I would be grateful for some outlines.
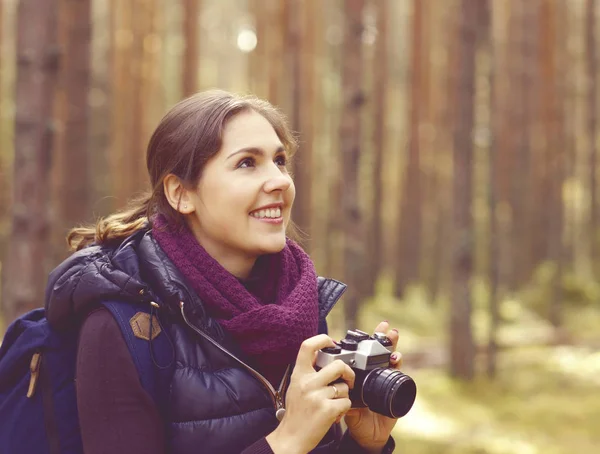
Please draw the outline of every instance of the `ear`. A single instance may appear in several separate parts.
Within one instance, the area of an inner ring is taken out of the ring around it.
[[[163,188],[167,200],[173,209],[183,214],[189,214],[195,212],[195,207],[189,190],[185,188],[183,184],[179,178],[172,174],[168,174],[163,181]]]

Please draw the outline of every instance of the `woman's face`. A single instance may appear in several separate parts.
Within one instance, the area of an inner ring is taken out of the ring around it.
[[[286,228],[290,220],[291,209],[295,196],[295,187],[286,166],[287,156],[282,143],[270,123],[262,116],[254,111],[240,112],[229,120],[224,127],[221,150],[205,164],[196,192],[190,192],[191,204],[194,210],[188,217],[193,231],[202,246],[218,261],[236,260],[235,257],[253,261],[260,255],[279,252],[284,248],[286,239]]]

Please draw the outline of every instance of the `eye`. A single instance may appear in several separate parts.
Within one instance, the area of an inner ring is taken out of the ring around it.
[[[279,166],[285,167],[287,164],[287,159],[285,155],[280,155],[275,158],[274,162]]]
[[[255,162],[254,158],[248,157],[243,159],[238,163],[237,168],[248,168],[253,167],[255,166]]]

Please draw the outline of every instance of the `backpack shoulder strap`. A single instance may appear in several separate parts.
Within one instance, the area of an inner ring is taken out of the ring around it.
[[[161,411],[165,409],[168,388],[174,364],[174,348],[168,334],[152,306],[146,307],[140,304],[113,301],[102,303],[111,313],[118,323],[139,375],[141,384],[154,400]]]

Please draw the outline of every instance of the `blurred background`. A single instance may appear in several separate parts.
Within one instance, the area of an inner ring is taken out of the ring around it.
[[[215,87],[264,97],[283,109],[302,144],[293,165],[298,193],[293,218],[306,234],[303,244],[315,260],[319,273],[348,282],[350,289],[331,316],[331,331],[336,338],[352,327],[370,331],[384,318],[399,328],[406,372],[416,379],[420,391],[414,409],[397,424],[398,453],[523,454],[596,453],[600,445],[600,249],[598,83],[599,51],[598,4],[593,0],[2,0],[0,11],[0,268],[2,275],[0,333],[20,313],[42,304],[47,273],[68,255],[64,236],[71,226],[92,221],[124,206],[129,198],[148,187],[143,155],[149,136],[168,107],[196,91]]]

